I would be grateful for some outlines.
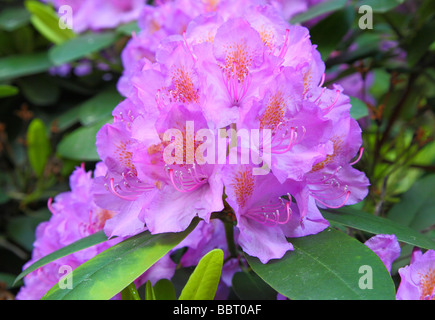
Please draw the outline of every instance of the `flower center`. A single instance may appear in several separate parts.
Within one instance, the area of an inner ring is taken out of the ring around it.
[[[118,159],[126,168],[130,169],[130,173],[131,172],[136,175],[137,172],[135,167],[132,161],[133,154],[129,151],[127,151],[127,148],[130,143],[130,141],[124,142],[123,140],[121,143],[116,146],[116,150],[115,154],[117,155]]]
[[[270,129],[275,131],[279,124],[284,122],[284,118],[286,109],[286,105],[285,100],[281,91],[277,91],[274,95],[270,97],[268,104],[264,112],[260,118],[260,129]]]
[[[322,161],[314,165],[311,172],[315,172],[323,169],[328,165],[333,162],[336,157],[336,155],[340,153],[342,150],[343,137],[336,137],[336,136],[331,139],[333,143],[333,154],[329,155],[326,156],[325,160]]]
[[[225,69],[228,77],[234,78],[242,83],[247,75],[248,75],[249,69],[253,62],[253,58],[245,44],[240,42],[238,43],[234,43],[226,46]]]
[[[234,189],[236,197],[236,201],[240,208],[244,208],[247,202],[252,195],[254,190],[255,181],[252,172],[247,170],[248,169],[243,168],[236,174],[233,181],[231,185]]]
[[[199,104],[199,96],[197,91],[194,87],[193,81],[192,80],[192,76],[190,72],[186,71],[184,67],[180,67],[173,70],[172,75],[172,79],[175,89],[171,90],[171,94],[175,100],[185,103],[194,103]]]
[[[97,220],[95,224],[97,230],[102,230],[104,226],[106,221],[112,218],[115,214],[113,211],[111,211],[104,209],[99,208],[96,213]]]
[[[435,269],[431,269],[425,274],[421,274],[420,286],[421,294],[420,299],[423,300],[435,300]]]

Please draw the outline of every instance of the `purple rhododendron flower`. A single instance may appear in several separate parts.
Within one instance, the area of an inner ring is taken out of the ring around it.
[[[65,14],[66,11],[60,10],[65,6],[69,6],[71,8],[72,18],[71,24],[74,31],[78,33],[81,33],[88,30],[97,31],[113,28],[125,23],[133,21],[137,19],[145,6],[146,0],[61,0],[50,0],[42,2],[52,2],[56,10],[59,10],[59,14]]]
[[[108,236],[129,236],[146,229],[152,233],[177,232],[185,229],[196,215],[209,224],[212,213],[222,211],[226,202],[231,206],[239,233],[238,243],[248,254],[258,257],[263,263],[283,256],[293,246],[286,239],[320,232],[329,225],[317,208],[334,208],[357,203],[367,195],[369,182],[365,175],[352,167],[362,155],[361,129],[356,121],[350,117],[350,100],[341,86],[323,87],[325,67],[315,46],[311,43],[308,28],[288,24],[272,6],[255,4],[247,1],[242,15],[231,6],[196,16],[180,31],[163,37],[151,59],[143,58],[135,62],[124,80],[126,99],[113,110],[114,122],[102,127],[97,136],[97,152],[108,168],[107,175],[95,179],[94,192],[96,202],[100,207],[116,212],[115,216],[107,221],[104,230]],[[167,1],[164,6],[176,5]]]
[[[384,264],[388,271],[391,273],[391,268],[393,263],[400,255],[401,249],[396,237],[394,234],[390,235],[384,234],[379,234],[374,236],[367,240],[364,244],[368,247],[375,253],[376,253]]]
[[[70,177],[70,183],[71,191],[62,193],[56,196],[53,202],[49,200],[49,208],[52,213],[50,220],[42,223],[37,227],[32,258],[24,265],[23,270],[43,257],[74,242],[103,229],[106,220],[111,219],[115,213],[98,207],[94,202],[91,191],[93,180],[90,172],[86,172],[83,167],[78,167]],[[123,238],[116,238],[77,252],[49,263],[27,275],[24,279],[24,285],[16,296],[16,300],[38,300],[65,275],[60,268],[66,266],[73,270],[99,253],[120,242]],[[171,278],[175,271],[175,265],[167,255],[135,281],[139,286],[149,280],[153,283],[163,278]],[[98,163],[94,173],[95,176],[105,175],[107,169],[103,163]]]
[[[401,280],[396,296],[396,300],[435,300],[435,250],[427,250],[424,254],[420,249],[416,248],[413,251],[409,265],[399,269]]]
[[[288,21],[295,16],[302,13],[306,11],[311,7],[326,1],[327,0],[294,0],[290,1],[284,0],[268,0],[267,2],[269,3],[282,13],[283,18]],[[323,16],[310,20],[307,24],[307,26],[312,26],[326,15],[321,15]]]
[[[138,20],[140,30],[138,34],[134,33],[122,53],[122,60],[124,69],[123,74],[118,83],[118,89],[122,95],[128,96],[130,90],[129,79],[134,71],[148,61],[155,62],[155,54],[161,41],[168,36],[177,34],[181,35],[186,31],[188,26],[193,26],[197,23],[191,21],[201,16],[201,27],[195,35],[197,42],[208,42],[214,35],[218,21],[210,17],[219,11],[219,17],[225,20],[243,11],[243,17],[251,16],[250,22],[259,32],[264,41],[269,41],[269,46],[273,45],[272,38],[277,36],[276,30],[270,26],[280,22],[285,29],[285,22],[295,15],[324,0],[295,0],[291,1],[273,0],[241,0],[237,1],[223,0],[205,0],[201,1],[183,0],[170,0],[168,1],[156,1],[154,5],[146,5],[143,10]],[[259,5],[265,6],[266,10],[274,14],[253,16],[249,9],[253,5],[259,9]],[[192,31],[191,37],[195,36]]]

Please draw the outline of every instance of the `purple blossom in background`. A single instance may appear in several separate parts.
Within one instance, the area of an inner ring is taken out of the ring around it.
[[[282,15],[284,19],[288,21],[299,14],[306,12],[310,7],[317,5],[326,1],[327,0],[294,0],[290,1],[286,0],[268,0],[267,2],[276,8]],[[310,20],[303,25],[310,27],[325,17],[326,15],[321,16]]]
[[[146,0],[62,0],[51,0],[43,2],[49,2],[53,4],[56,10],[58,10],[63,6],[69,6],[72,11],[72,27],[75,32],[80,33],[91,30],[92,31],[97,31],[114,28],[120,25],[136,20],[139,16],[146,3]]]
[[[49,208],[53,215],[49,221],[41,223],[37,228],[32,258],[23,266],[23,270],[41,258],[72,243],[101,230],[107,220],[113,216],[114,212],[103,209],[95,205],[91,191],[93,179],[90,172],[86,172],[83,167],[76,169],[70,177],[70,183],[71,191],[62,193],[56,196],[53,202],[49,201]],[[62,266],[68,266],[73,270],[88,260],[122,240],[122,238],[116,238],[80,251],[54,261],[34,271],[24,278],[24,285],[16,296],[16,300],[38,300],[66,274],[60,272]],[[167,255],[136,280],[137,286],[149,280],[153,283],[162,278],[171,278],[175,271],[175,265]],[[98,163],[94,175],[99,177],[107,172],[104,164]]]
[[[410,264],[404,267],[399,269],[401,280],[396,296],[396,300],[435,300],[435,250],[427,250],[424,254],[420,249],[416,248],[413,251],[411,258]]]
[[[341,86],[323,87],[325,67],[306,27],[289,25],[273,7],[246,1],[244,11],[239,11],[222,1],[217,12],[202,2],[190,12],[199,14],[181,28],[179,24],[172,25],[154,39],[159,45],[145,57],[128,61],[129,67],[122,82],[126,99],[113,110],[114,122],[102,127],[97,136],[97,152],[108,168],[106,176],[95,178],[94,193],[97,205],[118,213],[107,221],[104,230],[108,236],[129,236],[147,229],[152,233],[177,232],[185,229],[196,215],[209,224],[211,215],[224,209],[223,196],[233,210],[239,234],[237,243],[249,254],[257,257],[263,262],[282,257],[292,246],[285,237],[298,237],[323,231],[328,225],[318,208],[335,208],[359,202],[367,195],[369,182],[364,174],[352,167],[361,158],[361,130],[357,122],[349,116],[350,100]],[[252,138],[241,137],[236,144],[230,129],[270,133],[257,142]],[[183,1],[164,2],[153,13],[174,12]],[[247,153],[261,161],[235,164],[230,160]],[[219,148],[221,129],[225,129],[223,154]],[[165,25],[175,21],[158,18]],[[132,57],[131,47],[127,47],[128,56]],[[160,24],[158,31],[166,28]]]
[[[395,235],[379,234],[374,236],[367,240],[364,244],[368,247],[375,253],[376,253],[384,264],[388,271],[391,273],[391,268],[393,263],[400,255],[401,249],[399,244]]]

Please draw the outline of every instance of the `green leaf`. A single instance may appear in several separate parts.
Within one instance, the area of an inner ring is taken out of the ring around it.
[[[12,96],[18,94],[19,90],[16,87],[8,85],[0,85],[0,98]]]
[[[35,230],[38,225],[43,222],[48,220],[50,216],[48,209],[43,209],[39,211],[27,216],[20,216],[11,218],[7,226],[7,234],[9,238],[30,252],[32,251],[35,238]]]
[[[33,26],[47,39],[55,44],[60,44],[66,41],[75,37],[75,33],[71,29],[65,28],[63,29],[59,27],[59,18],[57,14],[52,7],[37,1],[29,0],[25,2],[26,9],[32,14],[30,20]]]
[[[407,58],[408,62],[411,66],[415,66],[422,57],[427,53],[430,46],[435,40],[435,33],[432,31],[435,30],[435,20],[430,20],[423,25],[420,29],[418,29],[415,35],[407,46]]]
[[[338,299],[345,300],[382,300],[395,299],[395,287],[388,271],[377,255],[364,244],[340,231],[329,228],[319,234],[298,238],[290,239],[295,249],[286,253],[283,258],[263,264],[256,258],[246,255],[247,260],[253,271],[278,292],[291,299],[300,300],[334,300]],[[360,272],[365,265],[371,268],[372,282],[372,289],[360,285],[365,272]]]
[[[389,90],[389,87],[391,76],[386,70],[379,68],[372,71],[373,75],[374,73],[374,81],[369,90],[370,94],[372,94],[373,95],[375,99],[379,101],[384,94]]]
[[[360,119],[369,115],[367,106],[364,102],[359,99],[354,97],[350,97],[350,102],[352,106],[350,110],[350,114],[352,118],[356,120]]]
[[[213,300],[218,286],[222,270],[224,252],[220,249],[214,249],[207,253],[199,262],[182,291],[178,300]]]
[[[49,263],[71,254],[104,242],[108,240],[107,236],[105,235],[103,231],[100,231],[77,241],[54,252],[40,259],[24,270],[19,274],[15,280],[16,282],[23,278],[28,274],[48,264]]]
[[[179,243],[196,227],[198,220],[194,219],[190,226],[184,232],[152,235],[147,231],[131,237],[111,247],[90,260],[89,260],[74,270],[74,281],[72,289],[61,289],[57,284],[50,289],[43,298],[47,300],[107,300],[111,298],[121,291],[141,275]]]
[[[23,94],[29,102],[38,106],[47,106],[52,105],[57,102],[60,96],[60,90],[59,88],[50,76],[43,74],[45,75],[37,75],[21,79],[17,82],[20,87]]]
[[[57,147],[57,151],[59,155],[66,158],[75,160],[90,161],[96,161],[100,160],[98,154],[96,150],[96,134],[106,122],[107,123],[113,118],[101,120],[89,126],[79,128],[64,137],[59,143]]]
[[[293,24],[302,23],[327,13],[335,11],[343,8],[346,4],[347,0],[331,0],[329,1],[325,1],[311,7],[307,10],[299,14],[292,18],[290,22]]]
[[[364,5],[370,6],[372,8],[373,12],[380,13],[384,13],[389,11],[395,8],[406,1],[407,0],[360,0],[357,4],[358,7]]]
[[[121,299],[124,300],[141,300],[139,294],[135,285],[134,282],[132,282],[125,288],[121,291]]]
[[[156,300],[156,298],[153,287],[150,281],[148,280],[145,285],[145,300]]]
[[[399,241],[423,248],[428,249],[435,249],[435,242],[424,235],[415,230],[386,218],[378,217],[368,213],[348,207],[343,207],[345,208],[335,209],[321,210],[323,217],[327,220],[370,233],[375,234],[395,234],[398,240]]]
[[[28,11],[24,8],[20,7],[13,7],[11,8],[7,8],[3,9],[0,13],[0,29],[10,32],[15,30],[29,23],[30,19],[30,15]]]
[[[116,31],[124,35],[131,36],[133,32],[139,33],[141,30],[138,25],[137,21],[135,21],[125,24],[122,25],[116,28]]]
[[[236,295],[242,300],[276,300],[277,292],[273,289],[266,283],[257,275],[253,272],[236,272],[232,279],[232,287]]]
[[[0,284],[1,282],[5,283],[6,287],[6,289],[10,289],[16,287],[20,287],[24,284],[20,283],[14,283],[15,275],[14,275],[7,273],[0,272]]]
[[[310,31],[312,43],[318,45],[317,49],[321,53],[322,60],[326,61],[329,56],[338,46],[352,25],[355,14],[352,7],[347,7],[343,9],[335,12],[315,25]]]
[[[52,124],[56,126],[60,131],[63,131],[69,128],[80,121],[79,120],[80,105],[78,106],[70,107],[65,110],[65,111],[54,118]]]
[[[102,119],[106,119],[110,117],[114,108],[119,104],[122,99],[116,88],[111,87],[96,95],[79,106],[79,114],[78,116],[81,123],[85,126],[92,124]]]
[[[49,50],[49,55],[52,62],[56,65],[60,65],[74,61],[93,53],[106,48],[113,44],[118,39],[119,35],[115,32],[103,32],[99,33],[89,33],[81,35],[54,47]]]
[[[45,125],[41,119],[35,118],[30,124],[27,133],[27,152],[30,164],[33,170],[38,177],[42,176],[46,164],[51,153],[51,147],[50,142],[48,136],[48,131]]]
[[[40,52],[42,53],[37,53],[18,55],[11,56],[0,59],[0,81],[13,79],[18,77],[30,75],[46,71],[53,66],[48,56],[47,52]]]
[[[162,279],[155,283],[154,287],[154,291],[156,300],[176,300],[176,294],[174,286],[170,280],[166,279]]]
[[[388,218],[400,224],[419,231],[435,224],[435,217],[434,213],[435,209],[435,191],[433,187],[435,184],[435,173],[424,177],[415,182],[411,188],[407,192],[403,194],[401,201],[394,205],[387,214]]]

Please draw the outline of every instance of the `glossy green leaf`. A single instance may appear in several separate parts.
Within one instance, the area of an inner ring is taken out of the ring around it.
[[[20,282],[18,283],[14,283],[15,275],[14,275],[7,273],[0,272],[0,283],[2,282],[6,285],[6,289],[10,289],[16,287],[20,287],[24,284]]]
[[[388,219],[376,216],[356,209],[344,207],[340,209],[335,209],[321,210],[325,219],[337,223],[356,229],[375,234],[395,234],[399,242],[403,242],[423,248],[428,249],[435,249],[435,242],[433,241],[423,234],[404,225]]]
[[[23,216],[19,216],[11,218],[7,226],[7,234],[9,238],[19,245],[24,248],[29,252],[31,252],[33,248],[33,244],[35,240],[35,230],[38,225],[43,222],[48,220],[51,215],[47,209],[43,209],[30,215]]]
[[[135,285],[134,282],[132,282],[125,288],[121,291],[121,299],[124,300],[141,300],[139,294]]]
[[[12,86],[8,85],[0,85],[0,98],[12,96],[18,94],[19,91],[17,87]]]
[[[35,105],[44,107],[52,105],[57,102],[59,98],[61,93],[59,88],[50,76],[40,74],[42,75],[35,75],[30,77],[22,78],[17,82],[20,87],[23,94],[29,102]]]
[[[58,145],[57,151],[59,155],[66,158],[75,160],[90,161],[98,161],[99,157],[96,148],[96,134],[106,122],[107,123],[113,118],[101,120],[91,125],[86,127],[82,127],[77,129],[63,138]]]
[[[0,59],[0,81],[13,79],[18,77],[30,75],[35,74],[46,71],[53,65],[48,56],[47,52],[40,52],[42,53],[37,53],[18,55],[11,56]]]
[[[174,286],[170,280],[166,279],[162,279],[155,283],[155,284],[153,288],[154,290],[156,300],[176,300],[176,294]]]
[[[53,120],[53,124],[61,131],[65,130],[69,128],[75,124],[79,122],[80,105],[72,107],[71,107],[67,109]]]
[[[310,29],[311,39],[313,44],[318,45],[317,49],[321,53],[322,60],[326,61],[331,53],[336,50],[343,38],[348,32],[352,25],[355,13],[352,7],[347,7],[335,12],[318,23]]]
[[[102,119],[110,118],[113,110],[120,102],[123,99],[116,89],[111,87],[99,93],[79,106],[80,110],[78,116],[81,123],[85,126],[92,124]]]
[[[435,185],[435,173],[424,177],[415,182],[411,188],[402,196],[401,201],[394,205],[387,214],[388,218],[400,224],[419,231],[435,224],[435,189],[433,188]]]
[[[59,45],[55,46],[49,50],[49,54],[50,58],[55,65],[60,65],[80,59],[85,57],[90,54],[106,48],[113,44],[117,39],[119,35],[114,32],[103,32],[99,33],[89,33],[78,36]]]
[[[0,29],[8,31],[13,31],[29,23],[30,19],[30,14],[25,8],[21,7],[12,7],[3,9],[0,13]]]
[[[395,299],[395,287],[389,273],[382,262],[376,254],[362,243],[340,231],[329,228],[319,234],[298,238],[293,238],[289,241],[294,245],[294,251],[287,252],[283,258],[271,261],[264,265],[256,258],[246,255],[247,260],[253,271],[273,288],[288,298],[298,300],[384,300]],[[372,279],[366,279],[370,274],[366,271],[368,266],[370,268]],[[365,287],[371,283],[372,287]]]
[[[52,7],[41,2],[32,0],[25,1],[25,6],[31,14],[30,20],[34,27],[47,39],[55,44],[60,44],[66,41],[75,37],[75,33],[71,29],[65,28],[60,28],[59,23],[59,17]]]
[[[324,14],[332,12],[343,8],[347,1],[345,0],[331,0],[329,1],[325,1],[310,7],[309,9],[297,15],[291,19],[291,23],[293,24],[306,22],[307,21],[318,17]]]
[[[152,285],[150,281],[148,280],[145,285],[145,300],[156,300],[156,296]]]
[[[178,300],[213,300],[219,283],[223,264],[223,251],[220,249],[214,249],[207,253],[199,262],[182,291]]]
[[[358,7],[364,5],[370,6],[372,8],[373,12],[380,13],[384,13],[389,11],[395,8],[406,1],[407,0],[360,0],[357,4]]]
[[[417,31],[415,35],[411,40],[407,48],[407,60],[411,66],[415,66],[420,59],[427,53],[429,48],[435,40],[435,20],[429,20]]]
[[[30,124],[28,128],[27,135],[27,152],[29,161],[32,168],[35,173],[38,177],[42,176],[46,164],[51,153],[51,148],[50,141],[48,137],[48,131],[45,125],[41,119],[35,118]]]
[[[196,227],[198,221],[196,218],[189,227],[184,232],[152,235],[147,231],[131,237],[109,248],[90,260],[89,260],[74,270],[73,289],[62,289],[56,284],[47,292],[43,299],[50,300],[107,300],[111,298],[121,291],[141,275],[179,243]]]
[[[352,118],[357,120],[367,116],[369,115],[367,106],[364,102],[359,99],[354,97],[350,97],[350,102],[352,106],[350,110],[350,114]]]
[[[23,278],[28,274],[51,262],[79,251],[93,246],[104,242],[108,240],[107,236],[105,235],[103,231],[100,231],[77,241],[54,252],[48,255],[47,255],[35,262],[20,273],[17,277],[15,281],[16,282]]]
[[[120,26],[116,28],[116,31],[124,35],[131,36],[133,32],[138,33],[141,31],[141,30],[138,25],[137,21],[132,21],[134,22],[127,23]]]
[[[252,272],[242,271],[244,272],[236,272],[232,279],[232,287],[236,295],[242,300],[276,300],[277,292],[273,289],[259,277],[259,276]]]

